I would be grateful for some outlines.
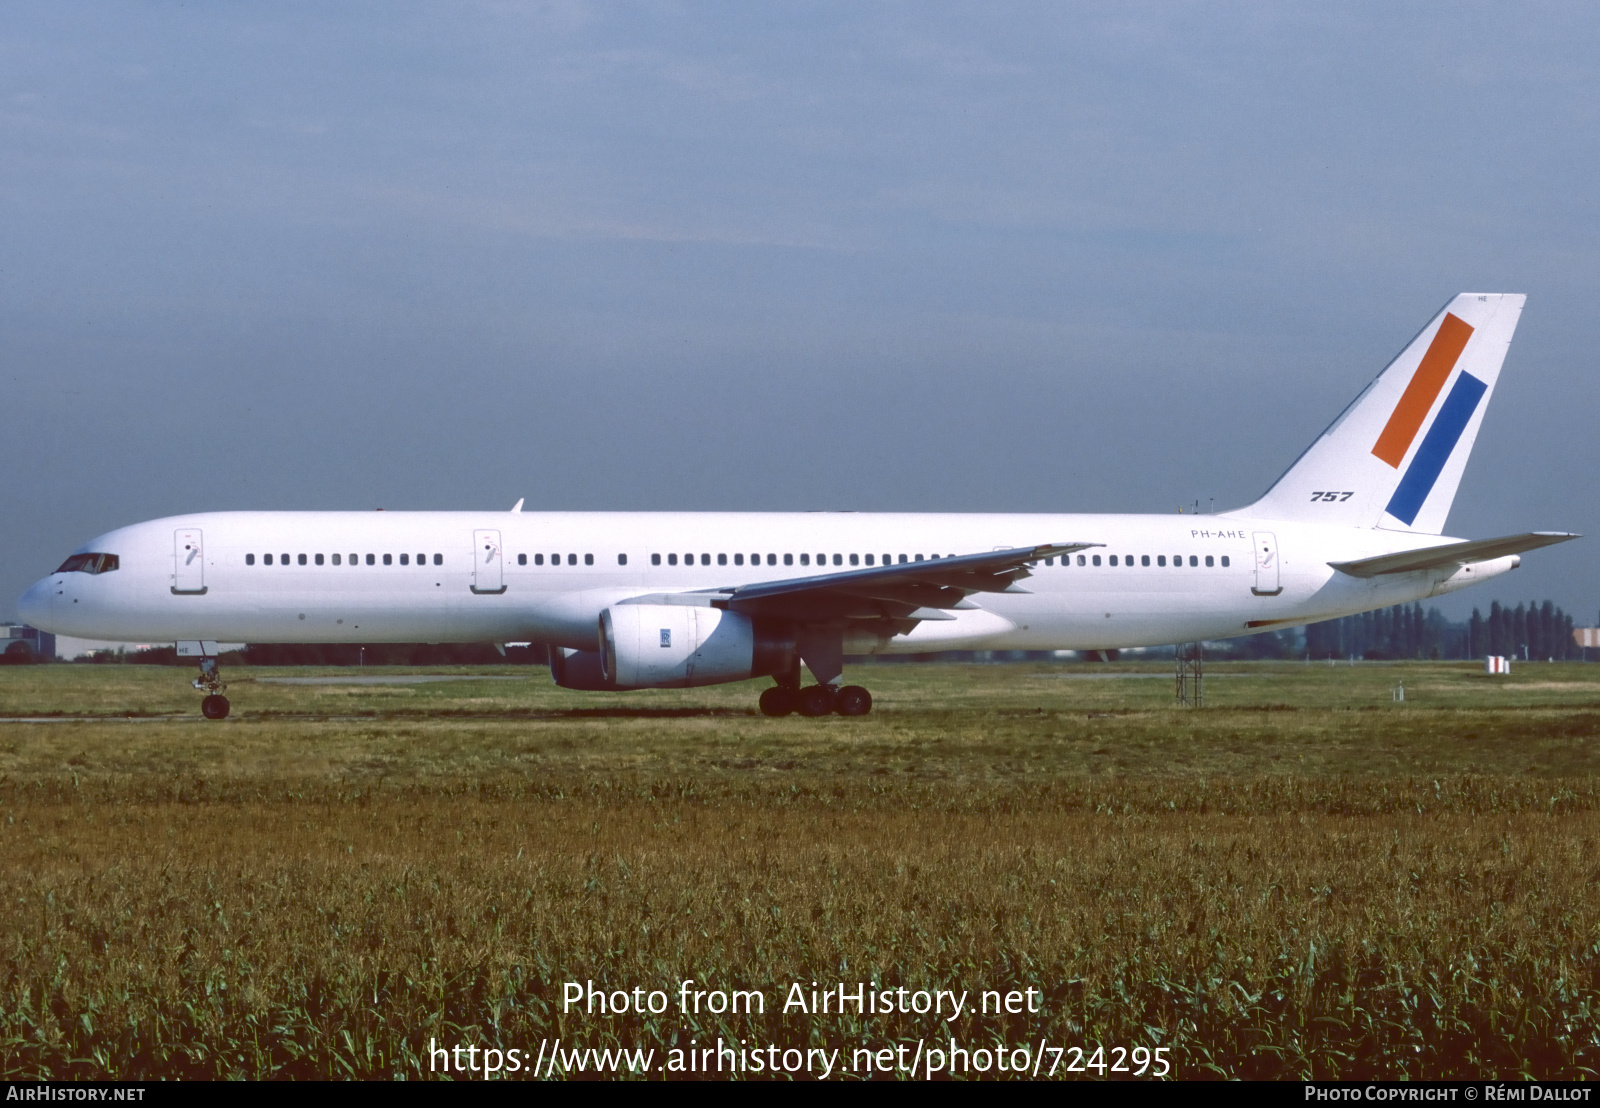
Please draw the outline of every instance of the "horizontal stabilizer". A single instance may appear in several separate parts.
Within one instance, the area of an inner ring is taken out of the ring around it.
[[[1453,543],[1352,561],[1327,563],[1333,568],[1349,575],[1361,578],[1470,564],[1524,552],[1582,537],[1574,533],[1536,532],[1484,540]]]

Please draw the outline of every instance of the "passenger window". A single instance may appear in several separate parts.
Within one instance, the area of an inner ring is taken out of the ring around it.
[[[810,555],[803,552],[800,556],[800,564],[807,567],[810,563]]]
[[[443,558],[441,553],[435,553],[433,556],[433,564],[436,566],[442,566],[443,562]]]
[[[726,566],[728,563],[728,556],[724,553],[719,553],[717,556],[717,564],[720,566]]]
[[[1045,559],[1045,566],[1054,566],[1054,558],[1050,557]]]
[[[1208,568],[1214,566],[1214,560],[1212,555],[1206,555],[1205,558],[1205,564]]]
[[[734,555],[734,564],[741,567],[744,563],[744,556],[741,552]]]
[[[586,553],[584,556],[584,564],[591,567],[594,563],[594,557],[592,553]]]
[[[567,555],[567,564],[570,566],[576,566],[577,562],[577,556],[574,552]]]
[[[1189,563],[1190,567],[1198,567],[1198,558],[1192,554],[1189,558]]]
[[[519,553],[517,557],[517,562],[519,566],[526,566],[528,563],[527,555],[524,553]]]
[[[1108,565],[1114,567],[1118,565],[1118,556],[1114,555],[1110,555],[1108,558]]]
[[[1077,566],[1083,566],[1086,564],[1086,556],[1080,553],[1076,558]]]
[[[841,554],[835,553],[833,556],[833,563],[835,566],[839,566],[843,564],[843,559]]]
[[[405,566],[409,564],[409,555],[406,553],[402,553],[399,557],[401,566]]]
[[[297,556],[297,563],[303,566],[307,564],[307,557],[303,552]]]
[[[661,565],[661,556],[658,552],[651,555],[651,564],[655,566]]]
[[[777,564],[777,555],[770,553],[767,556],[767,565],[774,566]]]
[[[1101,565],[1101,555],[1094,555],[1092,558],[1092,564],[1097,567]]]
[[[914,561],[919,563],[925,560],[923,554],[916,554],[914,557]]]
[[[388,566],[393,564],[393,559],[391,554],[387,553],[383,555],[383,565]]]
[[[286,553],[280,555],[280,564],[286,566],[291,564],[290,559],[290,555]]]
[[[668,555],[668,564],[675,567],[678,563],[678,554],[672,553]]]
[[[700,556],[700,564],[703,566],[709,566],[711,563],[711,556],[707,553],[702,553]]]
[[[899,555],[898,561],[900,564],[904,564],[908,563],[908,555],[903,553]]]
[[[818,554],[816,557],[816,564],[819,566],[825,566],[827,563],[827,558],[826,554]]]
[[[622,553],[618,555],[618,566],[626,566],[628,563],[628,557],[626,553]]]
[[[1230,561],[1229,556],[1223,555],[1225,556],[1221,556],[1221,566],[1225,568],[1230,567]]]
[[[341,555],[337,553],[331,554],[331,565],[338,566],[342,564]]]
[[[792,566],[794,563],[794,556],[790,553],[783,554],[783,564],[786,566]]]
[[[252,552],[245,555],[245,565],[255,565],[255,556]]]
[[[320,566],[324,564],[324,554],[319,553],[314,556],[314,561],[316,565]]]
[[[376,557],[373,553],[368,553],[365,558],[365,561],[368,566],[372,566],[376,564]]]
[[[1146,555],[1142,555],[1140,561],[1141,566],[1146,567],[1150,566],[1150,556]]]
[[[1160,567],[1165,567],[1167,563],[1166,556],[1162,555],[1157,557],[1157,565]]]

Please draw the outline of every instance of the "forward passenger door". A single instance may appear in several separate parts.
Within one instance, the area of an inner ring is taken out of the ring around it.
[[[203,532],[199,529],[178,529],[174,537],[174,556],[175,566],[171,592],[176,595],[202,595],[207,591],[204,578]]]

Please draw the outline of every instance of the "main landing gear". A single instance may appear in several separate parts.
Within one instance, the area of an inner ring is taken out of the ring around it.
[[[226,718],[230,710],[230,703],[222,693],[226,687],[220,676],[217,659],[213,657],[204,657],[200,663],[200,675],[192,683],[193,687],[206,693],[201,705],[202,714],[208,719],[219,720]]]
[[[818,684],[802,688],[779,685],[764,690],[760,697],[759,706],[763,714],[772,717],[783,717],[795,712],[808,717],[818,717],[835,713],[844,716],[863,716],[871,711],[872,697],[866,688],[858,686],[839,687],[826,684]]]

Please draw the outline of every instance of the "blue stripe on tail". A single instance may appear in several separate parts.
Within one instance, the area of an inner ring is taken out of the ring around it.
[[[1486,383],[1463,371],[1459,376],[1386,508],[1386,512],[1410,526],[1416,518],[1487,389]]]

